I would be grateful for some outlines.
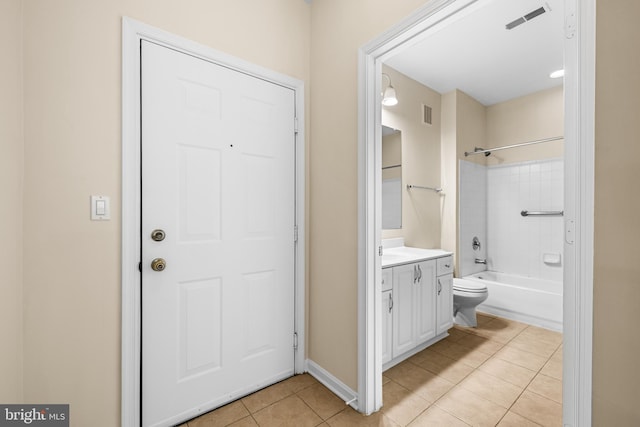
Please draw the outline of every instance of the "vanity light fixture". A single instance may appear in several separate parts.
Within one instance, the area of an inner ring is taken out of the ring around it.
[[[391,83],[390,77],[386,73],[382,73],[382,77],[386,77],[388,79],[389,83],[385,90],[383,91],[382,96],[382,106],[393,106],[397,104],[398,100],[396,96],[396,92]]]
[[[549,77],[554,79],[556,78],[560,78],[564,76],[564,69],[559,69],[561,70],[552,71],[554,72],[550,73]]]

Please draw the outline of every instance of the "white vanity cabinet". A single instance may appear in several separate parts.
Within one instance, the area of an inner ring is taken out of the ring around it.
[[[444,333],[453,326],[453,265],[452,256],[438,258],[436,261],[436,294],[437,306],[436,311],[437,315],[436,330],[437,335]]]
[[[447,251],[429,250],[436,253],[426,259],[419,259],[414,262],[401,259],[387,267],[383,261],[381,314],[382,332],[382,357],[383,369],[387,369],[432,344],[447,336],[447,331],[452,325],[453,315],[452,283],[453,279],[452,257]]]
[[[393,267],[393,299],[394,303],[393,314],[393,357],[406,352],[435,336],[435,326],[436,320],[434,316],[436,311],[435,278],[435,261],[425,261]]]

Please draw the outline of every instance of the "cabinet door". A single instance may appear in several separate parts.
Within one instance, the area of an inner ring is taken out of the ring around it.
[[[436,264],[435,260],[430,260],[421,262],[417,264],[418,274],[417,286],[415,288],[415,301],[416,305],[415,309],[416,329],[416,346],[432,338],[436,335]]]
[[[415,340],[414,299],[414,291],[417,284],[417,271],[416,264],[409,264],[393,268],[393,288],[392,292],[394,307],[392,311],[393,334],[393,340],[392,357],[395,357],[415,347]]]
[[[392,358],[392,352],[393,340],[392,342],[393,332],[392,328],[393,322],[393,303],[392,290],[382,291],[382,299],[381,304],[382,314],[381,318],[382,328],[382,364],[389,362]]]
[[[437,277],[437,335],[445,332],[453,326],[453,291],[452,287],[453,281],[453,275],[451,274]]]
[[[393,285],[393,269],[391,268],[384,268],[386,269],[382,269],[381,284],[381,290],[384,291],[389,291],[392,289]]]

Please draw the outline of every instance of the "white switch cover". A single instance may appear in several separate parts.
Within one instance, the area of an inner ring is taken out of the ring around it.
[[[110,201],[108,196],[95,196],[91,195],[91,220],[101,221],[104,220],[110,220]]]

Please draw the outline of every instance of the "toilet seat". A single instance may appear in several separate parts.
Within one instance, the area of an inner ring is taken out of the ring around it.
[[[474,281],[462,279],[454,279],[453,286],[453,290],[468,293],[474,294],[486,293],[487,289],[485,285]]]

